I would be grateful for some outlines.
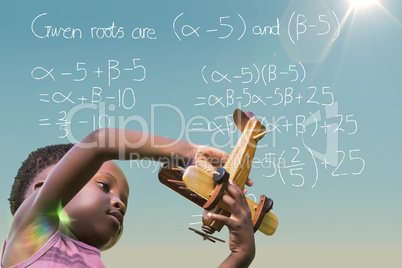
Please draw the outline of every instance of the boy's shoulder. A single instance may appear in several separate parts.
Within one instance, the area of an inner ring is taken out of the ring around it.
[[[16,267],[24,267],[34,265],[40,267],[54,267],[58,268],[65,267],[105,267],[100,259],[100,251],[97,249],[82,242],[73,239],[65,235],[58,230],[57,230],[41,248],[37,251],[28,259],[18,263]],[[6,246],[6,240],[2,247]]]
[[[32,256],[42,248],[56,232],[58,228],[47,219],[38,215],[34,219],[28,215],[32,214],[30,210],[31,205],[34,200],[37,193],[34,193],[23,202],[15,214],[13,219],[7,236],[4,241],[2,251],[1,260],[2,260],[1,264],[15,264],[24,261],[25,256]]]

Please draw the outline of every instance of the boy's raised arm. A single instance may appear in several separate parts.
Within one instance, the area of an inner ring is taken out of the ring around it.
[[[52,170],[48,176],[40,191],[37,191],[29,197],[29,202],[25,202],[18,210],[14,218],[13,227],[22,228],[28,224],[34,224],[38,216],[48,218],[56,230],[59,222],[57,211],[61,206],[64,207],[96,173],[105,161],[114,159],[125,160],[135,160],[145,158],[151,160],[168,162],[172,165],[179,165],[184,166],[191,159],[200,166],[204,165],[206,169],[213,169],[212,165],[209,161],[212,158],[218,159],[227,157],[226,153],[220,150],[209,147],[192,144],[185,141],[171,139],[137,131],[112,128],[106,128],[97,130],[89,134],[73,147]],[[218,165],[216,161],[213,164]]]

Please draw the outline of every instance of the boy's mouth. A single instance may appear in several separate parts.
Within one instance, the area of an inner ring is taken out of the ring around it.
[[[116,218],[120,225],[121,227],[123,224],[123,219],[124,217],[122,213],[116,210],[112,210],[114,211],[109,211],[108,214],[115,218]]]

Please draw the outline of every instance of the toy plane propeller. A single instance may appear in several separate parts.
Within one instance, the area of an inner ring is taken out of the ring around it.
[[[166,168],[166,165],[162,166],[158,176],[160,181],[165,185],[196,204],[205,209],[202,221],[203,223],[202,229],[204,232],[198,231],[190,228],[205,239],[215,242],[214,240],[223,241],[211,236],[214,232],[222,230],[223,224],[205,217],[205,211],[210,211],[214,213],[223,215],[230,216],[229,210],[221,200],[227,187],[229,179],[243,189],[248,179],[258,141],[267,133],[266,129],[256,117],[250,112],[244,112],[237,108],[234,112],[233,117],[235,124],[242,134],[231,153],[223,168],[218,169],[213,175],[200,168],[191,165],[184,170]],[[275,214],[270,211],[273,205],[273,200],[262,195],[258,204],[246,197],[248,205],[250,209],[253,223],[254,231],[258,230],[267,235],[271,235],[275,233],[278,224],[278,220]]]

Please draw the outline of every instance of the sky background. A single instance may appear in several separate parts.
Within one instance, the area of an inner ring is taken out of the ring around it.
[[[6,237],[12,218],[7,200],[13,180],[21,163],[33,149],[47,145],[78,140],[99,127],[109,126],[124,127],[217,147],[229,152],[240,135],[233,127],[231,116],[235,108],[253,111],[269,131],[257,150],[255,165],[250,174],[255,183],[249,192],[258,198],[263,193],[275,201],[274,211],[279,220],[277,232],[271,237],[256,233],[257,256],[251,267],[364,267],[397,267],[402,264],[397,255],[402,249],[402,232],[400,156],[402,149],[399,110],[402,95],[400,83],[402,55],[400,47],[402,32],[401,14],[402,5],[399,1],[381,0],[369,6],[353,6],[350,0],[332,1],[271,1],[135,1],[117,1],[101,3],[97,1],[10,1],[3,4],[1,39],[0,160],[2,175],[0,182],[0,210],[4,218],[0,223],[0,237]],[[101,254],[106,267],[190,267],[217,266],[229,253],[228,244],[214,244],[206,242],[187,230],[188,226],[199,228],[202,210],[158,182],[157,175],[158,165],[145,161],[138,162],[118,161],[129,181],[131,191],[123,239],[113,248]],[[80,29],[82,34],[69,39],[61,36],[44,38],[47,27]],[[114,23],[114,38],[99,38],[103,32],[95,29],[109,27]],[[148,35],[138,39],[139,29],[146,29]],[[227,240],[228,232],[223,230],[216,235]]]

